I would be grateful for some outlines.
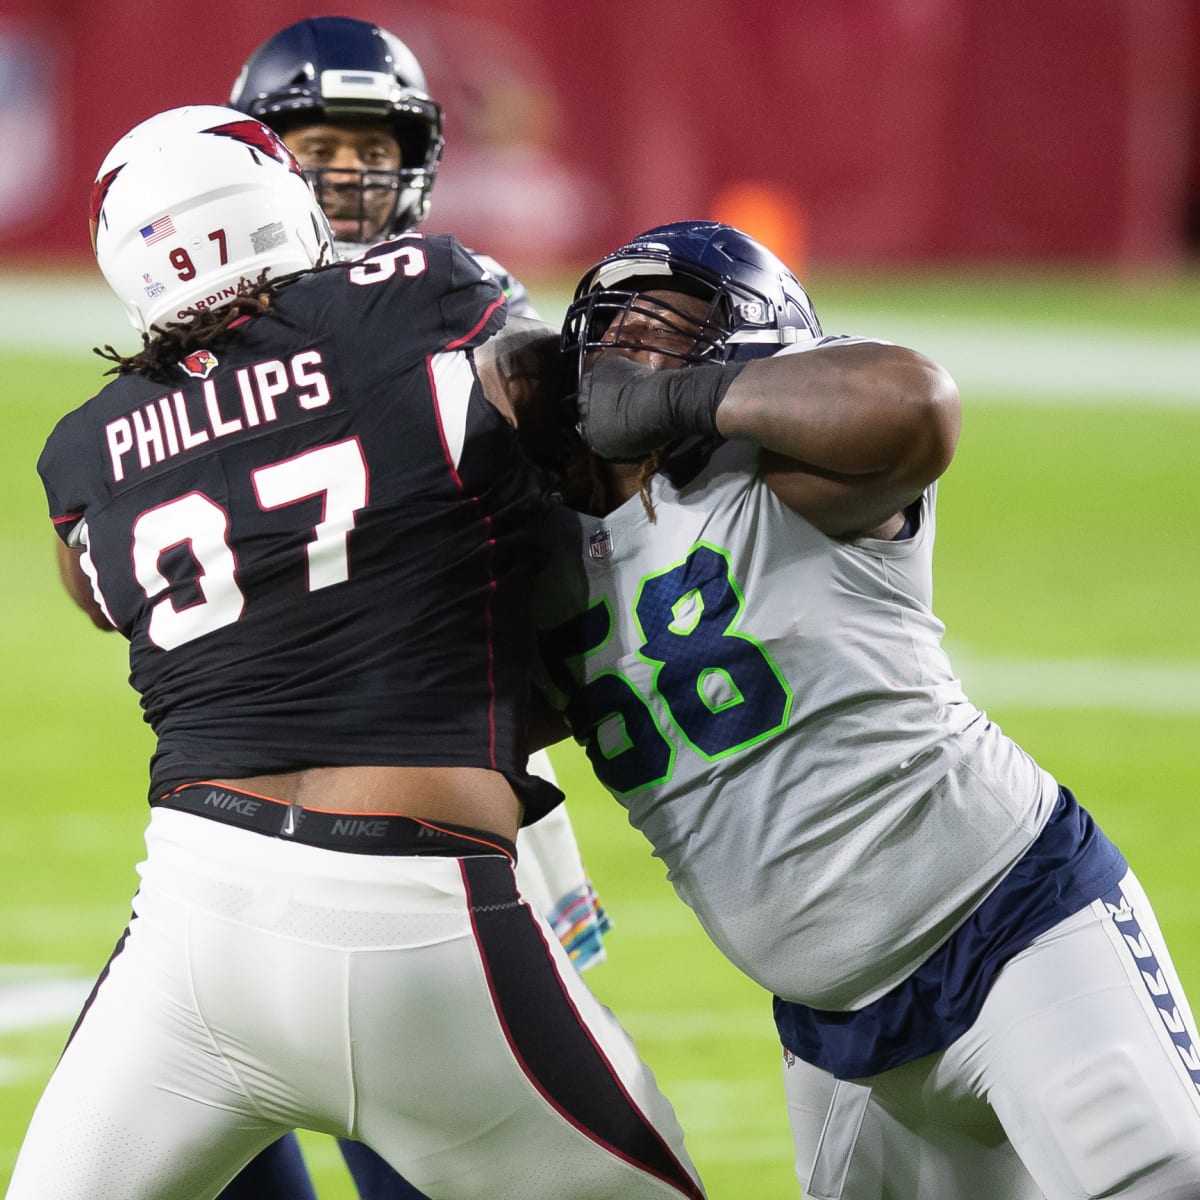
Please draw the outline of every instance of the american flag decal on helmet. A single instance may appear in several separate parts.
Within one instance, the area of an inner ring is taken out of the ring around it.
[[[172,217],[168,214],[139,229],[140,234],[145,244],[149,247],[170,236],[174,236],[176,232]]]

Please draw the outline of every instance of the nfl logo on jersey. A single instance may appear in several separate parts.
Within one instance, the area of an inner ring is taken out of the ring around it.
[[[604,559],[612,552],[612,540],[610,531],[606,529],[600,529],[591,534],[588,539],[588,555],[594,559]]]

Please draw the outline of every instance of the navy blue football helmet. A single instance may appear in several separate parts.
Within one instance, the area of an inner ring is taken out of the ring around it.
[[[690,350],[665,353],[683,363],[740,361],[770,355],[784,345],[822,337],[819,321],[804,287],[777,256],[747,234],[729,225],[708,221],[667,223],[644,232],[591,267],[579,281],[563,327],[563,351],[578,358],[580,378],[589,352],[616,347],[639,349],[641,344],[621,340],[623,318],[639,310],[639,300],[646,292],[675,291],[710,301],[707,314],[700,320],[677,313],[677,322],[664,314],[676,311],[660,297],[654,298],[654,318],[691,340]]]
[[[424,220],[429,211],[430,195],[444,148],[441,106],[427,94],[425,76],[415,56],[398,37],[368,22],[344,17],[316,17],[295,22],[268,39],[248,58],[231,92],[229,104],[284,135],[295,125],[374,117],[387,122],[401,149],[400,170],[359,172],[360,197],[369,189],[387,188],[395,193],[395,204],[384,234],[391,237]],[[305,170],[320,201],[323,189],[346,188],[346,171],[336,171],[337,182],[325,180],[326,169]]]

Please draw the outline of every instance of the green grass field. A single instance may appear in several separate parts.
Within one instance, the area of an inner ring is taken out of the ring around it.
[[[1197,882],[1195,799],[1200,793],[1200,657],[1197,451],[1200,447],[1200,278],[1159,281],[1065,276],[817,278],[811,288],[828,331],[872,334],[913,345],[941,359],[959,378],[965,405],[963,437],[941,489],[936,597],[951,652],[974,699],[1079,796],[1123,848],[1152,897],[1185,984],[1200,1005],[1200,886]],[[53,421],[99,387],[101,363],[85,352],[96,341],[122,336],[119,313],[93,317],[91,282],[51,287],[27,277],[0,281],[0,314],[14,344],[0,347],[0,555],[7,581],[0,598],[4,796],[0,843],[0,1181],[6,1182],[30,1111],[61,1047],[86,981],[98,972],[127,919],[141,847],[148,737],[127,680],[123,640],[96,632],[58,589],[45,506],[33,465]],[[713,1200],[785,1200],[797,1197],[769,999],[713,951],[618,808],[599,791],[574,747],[554,753],[589,869],[615,922],[607,962],[588,974],[594,989],[621,1017],[674,1101]],[[350,1200],[353,1192],[331,1141],[314,1135],[303,1140],[323,1200]],[[561,291],[539,293],[544,313],[559,315]],[[64,323],[75,353],[54,345]]]

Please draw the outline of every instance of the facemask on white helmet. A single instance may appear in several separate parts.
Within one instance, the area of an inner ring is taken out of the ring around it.
[[[272,130],[237,110],[215,106],[190,106],[162,112],[135,127],[114,145],[98,171],[91,198],[91,231],[98,265],[138,331],[148,333],[151,325],[188,319],[188,309],[219,308],[251,289],[261,277],[277,278],[334,260],[333,234],[295,157]]]

